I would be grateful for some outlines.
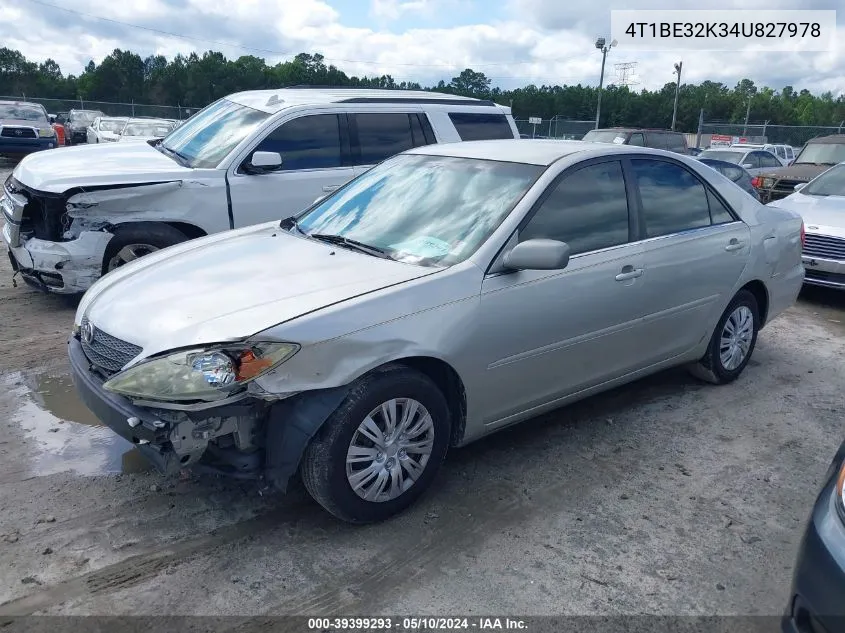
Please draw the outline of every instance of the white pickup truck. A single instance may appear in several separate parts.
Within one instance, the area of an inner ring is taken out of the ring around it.
[[[73,294],[84,292],[99,276],[145,254],[204,235],[292,216],[389,156],[420,145],[487,139],[520,138],[509,108],[487,101],[420,91],[294,88],[236,93],[207,106],[163,139],[141,143],[113,143],[58,149],[25,157],[4,184],[0,205],[6,222],[2,232],[14,269],[27,283],[46,292]]]

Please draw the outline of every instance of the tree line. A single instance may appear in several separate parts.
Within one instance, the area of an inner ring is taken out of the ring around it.
[[[202,54],[178,55],[170,61],[161,55],[144,57],[127,50],[116,49],[98,65],[91,60],[80,75],[65,75],[55,61],[31,62],[17,50],[0,47],[0,95],[44,98],[143,103],[197,108],[235,91],[303,85],[318,85],[397,89],[424,89],[419,83],[395,80],[391,75],[367,77],[351,76],[326,61],[321,54],[300,53],[293,60],[269,65],[261,58],[249,55],[229,59],[219,52],[209,51]],[[704,108],[706,121],[743,123],[750,100],[751,122],[767,122],[777,125],[804,125],[837,126],[845,119],[845,96],[834,97],[830,91],[816,96],[806,89],[758,87],[747,77],[731,88],[723,83],[707,81],[697,85],[683,83],[680,88],[677,129],[691,131],[697,128],[699,109]],[[591,120],[595,115],[598,88],[584,85],[530,85],[509,91],[494,86],[486,74],[466,68],[449,81],[442,80],[426,89],[449,93],[489,99],[512,107],[516,118],[559,116],[566,119]],[[675,85],[672,81],[657,90],[633,90],[624,86],[608,85],[602,97],[602,126],[632,125],[665,128],[671,123]]]

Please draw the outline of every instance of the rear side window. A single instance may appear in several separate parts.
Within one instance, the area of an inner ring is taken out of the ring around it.
[[[667,150],[666,141],[666,135],[660,132],[647,132],[647,146],[652,148],[659,149]]]
[[[711,222],[708,198],[704,185],[685,169],[672,163],[648,159],[635,159],[631,162],[642,203],[646,237],[650,238],[702,227],[709,226]]]
[[[668,150],[680,153],[685,153],[687,148],[683,135],[679,134],[666,134],[667,140],[668,141],[667,146]]]
[[[709,206],[712,225],[733,222],[734,218],[725,206],[713,193],[708,190],[707,195]]]
[[[464,141],[502,139],[510,139],[514,138],[513,132],[505,115],[501,114],[466,113],[450,113],[449,116],[460,137]]]
[[[786,155],[785,148],[781,146],[780,146],[776,148],[777,156],[782,159],[786,159]]]
[[[641,146],[645,146],[645,142],[643,133],[632,133],[628,141],[628,145]]]
[[[402,152],[415,146],[410,114],[405,113],[370,113],[352,115],[356,124],[360,149],[360,157],[359,164],[368,165],[376,164],[389,157]]]
[[[721,169],[722,173],[732,181],[737,182],[741,180],[745,172],[736,167],[725,167]]]
[[[626,189],[621,166],[617,160],[588,166],[567,174],[554,188],[519,235],[520,241],[537,238],[547,238],[566,242],[570,246],[572,254],[584,253],[629,242],[629,225]]]
[[[770,153],[766,152],[756,152],[759,154],[760,166],[766,168],[773,167],[771,168],[781,167],[781,163],[777,159],[775,156]]]
[[[271,133],[256,147],[256,151],[278,152],[282,157],[282,171],[341,167],[341,147],[339,121],[337,115],[331,115],[308,115],[285,122]]]

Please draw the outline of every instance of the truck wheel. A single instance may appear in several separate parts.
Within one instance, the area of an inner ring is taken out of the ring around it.
[[[428,377],[416,371],[399,366],[365,376],[352,389],[344,401],[330,416],[306,448],[300,470],[305,487],[314,499],[336,517],[351,523],[368,523],[384,520],[410,506],[430,485],[447,451],[450,433],[450,415],[445,396]]]
[[[116,227],[112,237],[107,246],[103,261],[102,275],[123,265],[150,253],[189,240],[188,236],[177,229],[165,224],[150,222],[146,223],[137,223]]]

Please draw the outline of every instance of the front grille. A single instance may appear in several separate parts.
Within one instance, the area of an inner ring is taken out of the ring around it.
[[[12,127],[4,126],[0,132],[0,136],[12,138],[24,138],[28,139],[37,138],[36,132],[33,128],[19,127]]]
[[[803,254],[807,256],[828,259],[845,261],[845,239],[836,237],[817,234],[807,233],[805,237],[805,244],[803,248]]]
[[[794,188],[796,185],[806,181],[782,179],[775,182],[772,188],[772,194],[783,197],[794,193]]]
[[[81,336],[81,344],[86,357],[99,368],[110,374],[117,372],[142,351],[141,347],[127,342],[110,335],[97,328],[93,328],[93,336],[90,342],[86,342]],[[81,323],[82,332],[90,325],[88,318],[84,316]]]

